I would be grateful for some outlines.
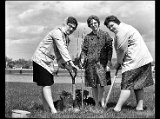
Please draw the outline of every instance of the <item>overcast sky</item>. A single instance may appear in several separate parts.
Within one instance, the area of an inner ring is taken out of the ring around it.
[[[77,19],[79,24],[77,30],[70,36],[71,42],[69,48],[69,50],[74,58],[78,52],[79,54],[82,40],[82,34],[86,35],[91,31],[87,25],[87,18],[91,15],[95,15],[99,17],[101,23],[100,28],[106,31],[108,31],[111,36],[114,37],[113,33],[112,33],[103,25],[105,18],[109,15],[114,15],[118,17],[121,21],[132,25],[139,30],[143,37],[146,44],[154,59],[155,59],[155,1],[6,1],[5,4],[5,52],[6,56],[15,60],[22,58],[27,59],[31,59],[31,58],[39,43],[45,36],[48,32],[52,30],[55,26],[63,24],[65,18],[69,16],[73,16]],[[113,58],[116,58],[115,51],[113,53]]]

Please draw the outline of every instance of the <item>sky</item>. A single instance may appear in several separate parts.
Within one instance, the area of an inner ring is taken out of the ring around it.
[[[91,30],[87,25],[87,20],[90,15],[95,15],[99,17],[100,21],[100,28],[103,30],[108,32],[113,39],[115,35],[107,29],[103,24],[106,17],[110,15],[114,15],[118,17],[120,21],[131,25],[135,27],[141,34],[154,60],[155,60],[155,1],[5,1],[5,55],[13,60],[23,59],[30,60],[38,45],[43,38],[53,29],[58,25],[61,25],[68,16],[73,16],[77,19],[78,23],[78,27],[74,33],[70,35],[71,43],[70,41],[69,51],[73,59],[78,54],[79,54],[81,50],[81,46],[83,39],[85,35],[91,32]],[[113,50],[113,58],[116,58],[115,50]]]

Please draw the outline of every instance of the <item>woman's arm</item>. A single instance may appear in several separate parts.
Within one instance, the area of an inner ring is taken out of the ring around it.
[[[83,68],[87,59],[88,45],[89,44],[88,41],[87,37],[85,37],[83,42],[82,45],[81,50],[82,48],[80,56],[80,64]]]
[[[108,57],[107,55],[108,61],[107,65],[111,68],[112,68],[112,62],[111,62],[113,51],[113,44],[112,46],[113,40],[107,32],[106,36],[107,40],[107,47],[106,45],[107,49],[106,47],[107,53]]]

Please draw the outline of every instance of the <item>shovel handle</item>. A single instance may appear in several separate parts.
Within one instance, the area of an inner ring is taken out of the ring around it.
[[[75,79],[77,75],[77,71],[75,71],[75,75],[73,76],[72,72],[69,72],[70,75],[72,79],[72,84],[75,84]]]
[[[72,74],[72,72],[69,72],[70,75],[72,79],[72,91],[73,99],[74,101],[76,96],[75,95],[75,79],[77,75],[77,71],[73,70],[75,73],[75,75]],[[73,105],[74,107],[74,102]]]
[[[106,99],[105,101],[106,101],[103,107],[104,109],[107,105],[108,101],[110,97],[111,92],[116,79],[118,72],[118,70],[116,70],[114,78],[110,88]]]
[[[115,76],[117,76],[118,72],[118,68],[115,73]]]

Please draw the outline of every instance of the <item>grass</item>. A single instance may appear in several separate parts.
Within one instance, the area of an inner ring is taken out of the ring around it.
[[[136,111],[135,108],[136,104],[135,97],[133,90],[130,97],[124,105],[121,112],[117,113],[113,112],[113,110],[112,110],[116,104],[118,100],[120,92],[120,84],[116,83],[113,88],[106,110],[102,110],[102,113],[94,113],[89,111],[89,108],[95,108],[91,106],[86,106],[77,113],[73,113],[72,111],[68,110],[54,114],[49,113],[51,112],[46,112],[42,110],[42,104],[41,100],[40,87],[33,83],[24,83],[6,82],[5,85],[6,88],[5,93],[5,117],[10,119],[12,112],[10,112],[14,109],[18,109],[30,111],[31,113],[30,118],[155,118],[155,87],[154,85],[147,88],[145,88],[145,92],[144,97],[145,95],[144,101],[144,105],[146,108],[144,111],[140,112]],[[65,90],[71,92],[71,84],[53,84],[52,89],[53,97],[54,101],[59,99],[59,95],[58,94],[63,90]],[[110,86],[107,86],[105,89],[107,95]],[[76,88],[80,88],[81,86],[80,84],[76,84]],[[90,91],[89,87],[84,89],[86,89]]]

